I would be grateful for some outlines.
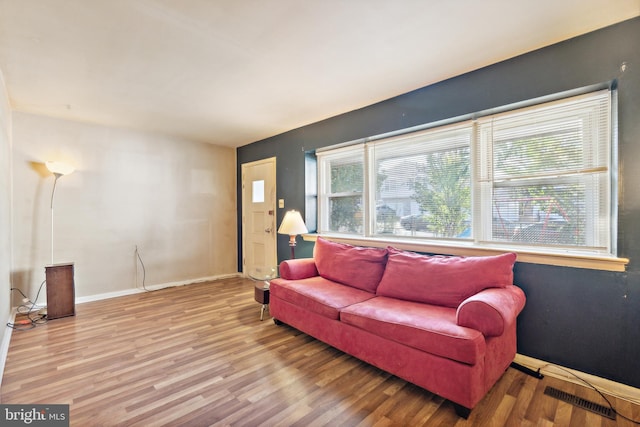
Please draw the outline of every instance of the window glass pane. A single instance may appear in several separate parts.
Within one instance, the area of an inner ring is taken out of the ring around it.
[[[471,234],[471,199],[470,152],[471,126],[467,125],[462,128],[429,131],[404,139],[401,143],[395,140],[379,144],[373,148],[376,189],[375,194],[376,203],[374,233],[431,238],[469,238]]]
[[[258,180],[252,182],[252,202],[255,203],[263,203],[264,201],[264,180]]]
[[[523,177],[544,174],[556,171],[581,169],[583,164],[582,154],[583,149],[581,136],[582,132],[579,126],[565,129],[555,132],[541,132],[536,128],[529,125],[529,135],[519,136],[513,139],[509,139],[500,132],[501,140],[494,140],[495,179],[510,177]]]
[[[363,230],[362,196],[345,196],[341,197],[329,197],[329,209],[330,215],[329,230],[344,233],[352,233],[361,234]]]
[[[330,193],[334,194],[339,193],[344,193],[348,192],[355,193],[361,193],[363,188],[363,163],[361,159],[355,158],[349,158],[345,159],[336,159],[331,161],[330,166],[330,173],[331,179],[330,184]]]
[[[425,215],[429,228],[435,237],[457,237],[470,227],[470,207],[471,203],[469,166],[469,147],[454,150],[432,153],[426,156],[425,163],[419,168],[414,187],[413,197],[418,204],[421,212]]]
[[[352,149],[340,150],[325,157],[319,156],[320,170],[323,175],[321,178],[324,190],[320,193],[321,210],[326,213],[326,217],[321,219],[322,230],[332,232],[363,235],[365,221],[363,192],[364,186],[364,160],[363,147],[360,146]]]
[[[579,182],[563,184],[559,183],[548,185],[543,184],[501,188],[497,188],[495,192],[493,216],[494,240],[525,243],[537,245],[585,245],[587,241],[586,233],[585,194],[585,186]]]
[[[491,233],[484,234],[487,240],[539,246],[589,247],[602,251],[609,247],[608,149],[609,145],[608,102],[609,97],[598,94],[545,105],[523,112],[509,113],[480,125],[485,140],[480,149],[492,150],[493,162],[485,168],[487,181],[492,182]],[[479,215],[486,215],[489,209],[481,209]]]

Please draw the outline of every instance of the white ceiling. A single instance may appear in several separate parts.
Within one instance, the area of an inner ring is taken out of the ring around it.
[[[194,140],[236,147],[343,113],[551,44],[640,15],[640,0],[197,0],[0,0],[0,65],[13,109],[68,119],[163,133]]]

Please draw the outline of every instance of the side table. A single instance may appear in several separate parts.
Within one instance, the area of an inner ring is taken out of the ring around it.
[[[74,263],[64,263],[60,264],[54,264],[45,266],[45,271],[47,298],[47,319],[51,320],[63,317],[75,315],[75,299],[74,276]]]
[[[248,272],[248,276],[256,282],[254,286],[254,299],[261,304],[260,319],[262,322],[265,310],[268,310],[269,300],[269,290],[270,280],[277,277],[277,267],[270,267],[258,266]]]
[[[269,298],[269,282],[260,282],[255,284],[254,289],[254,298],[258,303],[262,304],[260,314],[260,320],[263,320],[265,310],[268,310]]]

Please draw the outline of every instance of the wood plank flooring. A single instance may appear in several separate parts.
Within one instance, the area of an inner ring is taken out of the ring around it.
[[[597,426],[633,426],[631,422],[620,419],[613,421],[542,394],[548,385],[601,404],[603,400],[592,390],[547,377],[539,381],[511,368],[466,420],[458,418],[451,403],[330,347],[288,326],[277,326],[270,320],[259,321],[260,305],[253,300],[253,282],[237,278],[173,288],[77,305],[75,317],[56,319],[30,330],[13,332],[0,394],[2,404],[19,403],[70,404],[71,426],[378,426]],[[610,397],[621,413],[640,420],[640,406]]]

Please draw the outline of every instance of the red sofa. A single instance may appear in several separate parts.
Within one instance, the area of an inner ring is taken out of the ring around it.
[[[525,296],[521,289],[513,285],[513,266],[517,255],[511,253],[485,257],[454,257],[430,256],[388,248],[384,249],[359,247],[317,239],[313,258],[283,261],[280,265],[280,277],[270,282],[270,312],[276,324],[285,323],[349,354],[454,402],[457,415],[467,418],[471,410],[495,384],[512,362],[516,353],[516,318],[525,305]]]

